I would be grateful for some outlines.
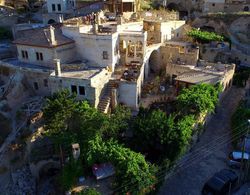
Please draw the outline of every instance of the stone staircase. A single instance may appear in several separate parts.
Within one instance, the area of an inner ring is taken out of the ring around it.
[[[104,113],[107,113],[108,111],[108,109],[111,103],[111,93],[112,89],[117,88],[117,84],[116,80],[109,80],[109,81],[106,87],[103,95],[102,96],[101,100],[100,100],[98,105],[97,108],[100,111]]]

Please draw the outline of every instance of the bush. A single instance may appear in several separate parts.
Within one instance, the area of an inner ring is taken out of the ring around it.
[[[213,112],[217,103],[218,103],[218,96],[222,89],[221,85],[215,86],[208,84],[198,84],[200,85],[195,85],[189,88],[185,88],[181,91],[179,96],[177,98],[177,102],[179,109],[181,113],[194,114],[198,115],[202,113],[211,112]]]
[[[83,191],[79,193],[76,194],[78,195],[101,195],[101,193],[99,193],[96,189],[92,188],[88,188]]]
[[[224,41],[224,37],[213,32],[203,31],[201,31],[197,29],[193,29],[186,34],[191,37],[196,41],[202,43],[208,43],[214,41]]]
[[[119,194],[123,194],[127,193],[138,194],[142,193],[145,194],[151,191],[153,186],[156,182],[155,174],[157,170],[157,168],[149,163],[146,162],[144,156],[129,149],[124,147],[116,142],[117,141],[112,140],[105,142],[98,136],[95,139],[89,142],[89,150],[87,154],[87,161],[89,165],[93,165],[95,163],[111,162],[115,168],[116,174],[115,172],[116,178],[116,187],[120,190],[114,190]],[[127,185],[130,183],[132,185]]]

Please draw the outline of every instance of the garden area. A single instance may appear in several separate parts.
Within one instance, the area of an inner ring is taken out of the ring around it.
[[[75,97],[67,91],[62,91],[49,98],[43,110],[46,130],[45,136],[52,140],[58,153],[63,150],[64,159],[68,159],[63,168],[58,178],[58,182],[64,192],[69,190],[77,184],[79,177],[93,175],[91,167],[95,164],[109,162],[115,167],[115,175],[111,187],[114,194],[146,194],[156,192],[158,187],[164,178],[162,174],[166,172],[187,150],[190,144],[193,134],[198,130],[194,127],[200,115],[213,112],[218,102],[218,96],[222,87],[205,84],[200,84],[187,89],[183,89],[175,102],[175,109],[167,113],[163,110],[159,109],[145,109],[141,108],[137,116],[132,116],[130,109],[124,106],[118,106],[113,112],[108,115],[102,113],[92,107],[85,101],[76,101]],[[78,160],[74,159],[71,152],[71,145],[75,143],[79,143],[81,152]],[[91,189],[92,194],[99,194],[93,189]]]

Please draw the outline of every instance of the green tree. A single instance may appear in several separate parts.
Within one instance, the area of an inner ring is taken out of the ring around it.
[[[100,195],[102,194],[95,189],[93,188],[87,188],[85,189],[81,192],[77,193],[77,195]]]
[[[180,111],[188,114],[191,113],[197,114],[207,112],[213,112],[217,103],[218,103],[218,97],[221,90],[221,85],[215,86],[208,84],[202,83],[204,84],[195,85],[189,88],[186,88],[181,91],[179,96],[177,98],[177,103]]]
[[[153,111],[142,109],[139,113],[134,123],[133,129],[134,135],[134,142],[137,147],[137,150],[141,151],[145,153],[151,153],[155,161],[154,153],[159,153],[158,160],[167,159],[173,161],[177,159],[185,150],[191,139],[193,130],[193,126],[195,122],[194,116],[190,115],[184,116],[176,116],[173,114],[168,116],[160,110],[153,110]]]
[[[122,133],[126,131],[129,127],[129,122],[131,119],[131,113],[130,109],[124,106],[117,106],[114,111],[108,118],[107,124],[106,122],[104,127],[103,125],[103,133],[106,139],[111,138],[115,138],[119,139],[120,138]]]
[[[82,160],[77,160],[71,159],[70,162],[69,162],[64,166],[62,171],[60,175],[59,176],[59,181],[62,186],[64,190],[68,190],[72,188],[77,182],[78,178],[81,176],[83,176],[83,167],[81,161]]]
[[[122,146],[117,141],[111,140],[104,142],[98,135],[95,139],[90,141],[89,144],[90,144],[88,153],[87,154],[87,160],[90,166],[95,163],[111,162],[115,168],[116,174],[116,186],[120,189],[116,192],[124,193],[128,192],[140,194],[141,193],[145,194],[147,192],[151,191],[153,186],[156,182],[155,174],[157,170],[157,168],[149,163],[147,163],[143,155],[139,153],[134,152],[129,149]],[[127,185],[130,183],[132,185]]]
[[[169,131],[174,128],[173,127],[174,124],[173,117],[168,117],[165,113],[160,110],[155,110],[151,111],[146,109],[141,109],[139,113],[134,122],[133,129],[134,137],[134,141],[142,150],[144,152],[148,151],[152,149],[155,149],[156,145],[163,144],[168,140],[169,136]]]
[[[224,41],[224,36],[219,35],[213,32],[203,31],[197,29],[193,29],[186,34],[191,37],[196,41],[200,43],[208,43],[212,41]]]
[[[70,95],[69,91],[65,90],[62,91],[54,94],[53,95],[53,96],[47,99],[46,105],[43,109],[45,124],[46,135],[53,139],[53,140],[57,146],[58,145],[64,143],[69,143],[73,142],[74,139],[75,141],[75,135],[68,131],[68,124],[72,116],[73,112],[76,108],[78,106],[78,102],[76,102],[75,97],[76,96]]]

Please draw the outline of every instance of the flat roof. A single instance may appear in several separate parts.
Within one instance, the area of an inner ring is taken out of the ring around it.
[[[175,80],[187,83],[196,84],[202,83],[215,84],[221,80],[221,75],[217,75],[209,73],[198,71],[191,71],[182,74],[176,77]]]
[[[98,74],[103,70],[103,68],[93,67],[89,67],[87,68],[82,70],[78,70],[64,71],[62,69],[61,76],[58,76],[64,78],[80,79],[87,80],[92,78]],[[51,75],[51,76],[55,76],[55,72],[54,71]]]

